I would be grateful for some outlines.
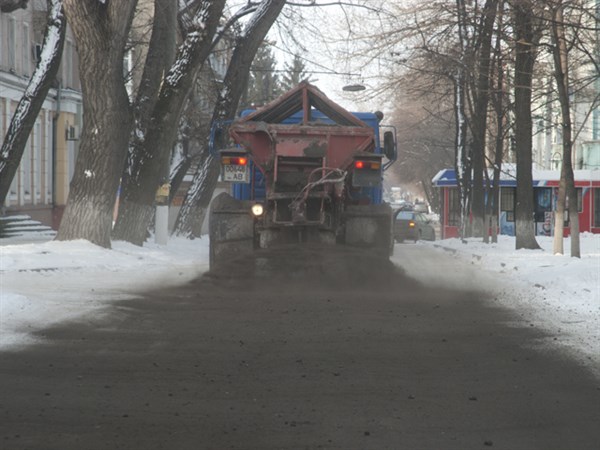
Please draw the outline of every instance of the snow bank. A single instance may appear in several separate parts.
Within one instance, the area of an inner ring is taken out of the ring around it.
[[[519,319],[511,326],[535,326],[547,332],[549,337],[539,344],[541,350],[547,349],[567,351],[600,376],[600,236],[585,232],[581,237],[581,259],[570,257],[570,239],[564,239],[565,255],[552,255],[552,237],[536,237],[543,250],[515,250],[515,238],[501,235],[497,244],[485,244],[479,239],[467,239],[465,243],[458,239],[450,239],[434,242],[421,242],[417,244],[423,251],[435,251],[436,271],[425,265],[428,259],[423,259],[417,264],[403,262],[398,257],[394,258],[410,275],[426,283],[452,288],[473,287],[490,291],[495,305],[515,311]]]
[[[185,283],[208,269],[208,240],[171,239],[166,247],[148,243],[142,248],[125,242],[114,242],[112,251],[102,248],[85,241],[49,242],[0,246],[0,349],[11,349],[33,342],[32,334],[52,324],[92,314],[101,314],[109,302],[123,299],[143,290]]]

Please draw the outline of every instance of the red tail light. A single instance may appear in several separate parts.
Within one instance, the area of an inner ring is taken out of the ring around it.
[[[221,161],[223,165],[239,165],[243,166],[247,165],[248,161],[248,157],[237,157],[226,156],[222,157]]]
[[[380,162],[366,161],[360,160],[356,160],[354,163],[354,168],[357,169],[365,169],[378,170],[382,167],[381,166]]]

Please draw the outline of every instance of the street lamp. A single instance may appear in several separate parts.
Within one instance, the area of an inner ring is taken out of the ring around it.
[[[366,87],[364,85],[360,84],[351,84],[343,87],[343,91],[352,92],[356,92],[361,91],[366,89]]]

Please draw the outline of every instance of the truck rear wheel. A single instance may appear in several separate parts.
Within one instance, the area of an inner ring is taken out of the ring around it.
[[[364,248],[377,255],[387,258],[392,254],[394,244],[392,222],[392,212],[391,208],[387,203],[375,205],[357,205],[348,207],[345,212],[345,230],[344,241],[346,245]]]
[[[236,200],[227,193],[221,193],[212,200],[209,212],[209,267],[212,269],[222,264],[226,261],[253,252],[255,247],[254,230],[254,219],[251,213],[252,202]]]

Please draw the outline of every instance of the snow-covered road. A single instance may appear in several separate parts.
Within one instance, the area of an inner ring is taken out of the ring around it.
[[[465,244],[456,239],[412,244],[397,244],[393,261],[405,269],[409,275],[427,284],[449,288],[468,288],[489,290],[492,304],[514,311],[514,327],[534,326],[547,332],[547,337],[538,344],[541,351],[567,351],[600,377],[600,235],[584,234],[582,238],[582,259],[551,255],[551,238],[537,238],[544,250],[540,251],[514,250],[514,238],[501,236],[498,244],[485,245],[474,239]],[[23,243],[3,241],[0,245],[0,349],[15,348],[32,342],[31,334],[51,324],[91,314],[100,314],[111,302],[143,290],[185,283],[208,269],[208,247],[206,238],[197,240],[171,239],[166,247],[149,242],[142,248],[122,242],[115,242],[112,250],[105,250],[84,241]],[[568,239],[565,246],[568,252]]]

